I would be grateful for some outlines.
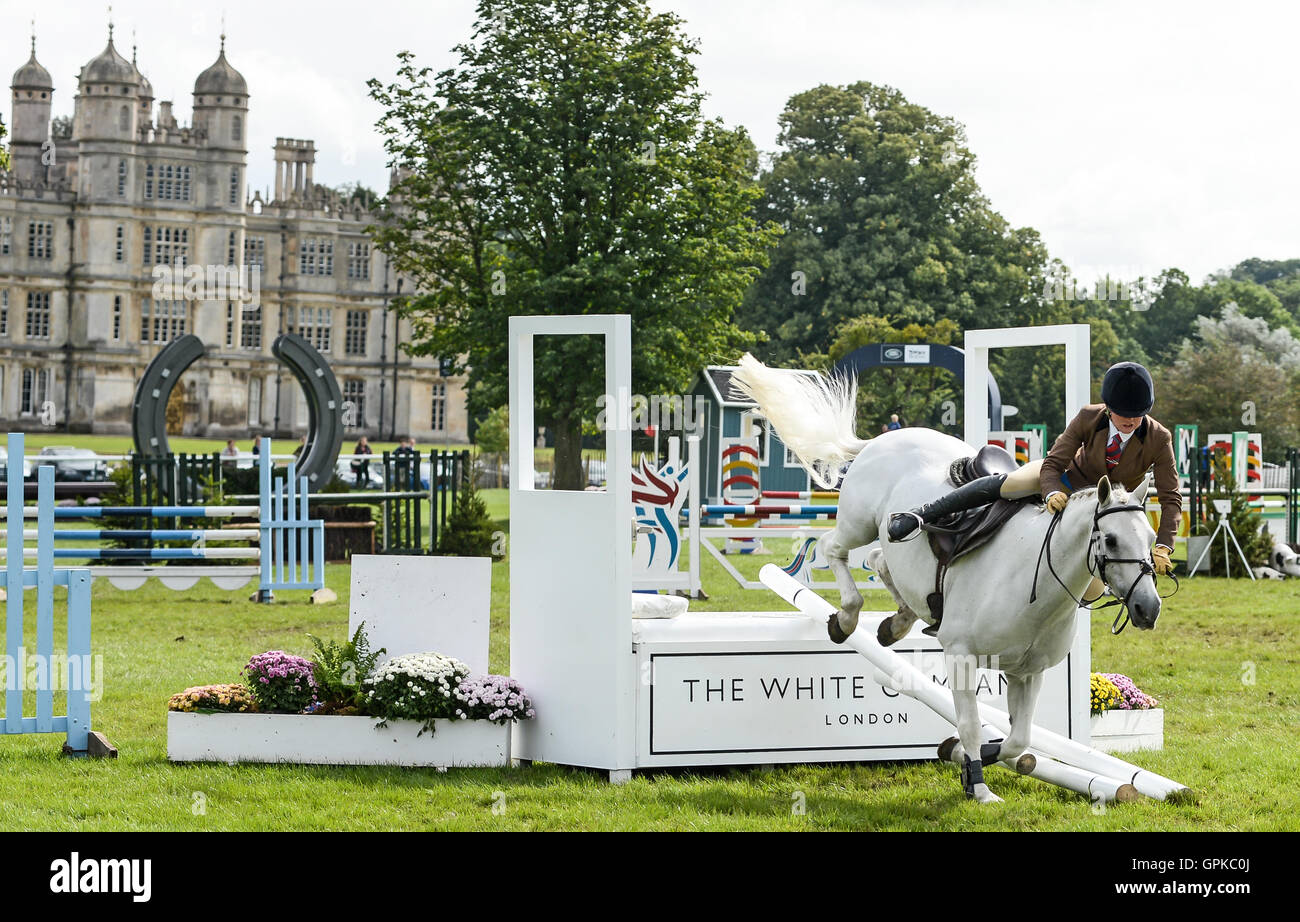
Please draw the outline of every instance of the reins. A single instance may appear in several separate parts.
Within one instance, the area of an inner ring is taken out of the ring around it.
[[[1120,558],[1107,556],[1102,548],[1095,554],[1092,548],[1102,534],[1098,526],[1100,518],[1111,513],[1134,511],[1145,514],[1144,506],[1137,504],[1127,504],[1094,511],[1088,551],[1088,569],[1090,574],[1100,579],[1106,587],[1110,588],[1104,572],[1108,563],[1133,563],[1139,565],[1141,571],[1130,586],[1122,599],[1117,597],[1101,605],[1092,604],[1100,600],[1101,596],[1091,600],[1076,599],[1054,568],[1051,553],[1051,539],[1063,515],[1064,509],[1054,515],[1048,529],[1038,556],[1030,598],[1031,603],[1036,601],[1037,582],[1044,554],[1046,557],[1049,571],[1078,607],[1094,611],[1118,605],[1120,609],[1111,626],[1112,635],[1119,635],[1129,622],[1129,603],[1132,595],[1143,576],[1151,575],[1154,583],[1156,578],[1153,560],[1149,554],[1146,558]],[[1174,591],[1167,596],[1161,596],[1162,600],[1170,597],[1178,591],[1179,581],[1172,572],[1167,574],[1174,583]]]

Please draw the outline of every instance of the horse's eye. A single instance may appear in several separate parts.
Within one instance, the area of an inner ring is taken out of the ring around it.
[[[1113,536],[1108,535],[1105,539],[1105,543],[1108,548],[1114,549],[1117,545],[1117,539]]]

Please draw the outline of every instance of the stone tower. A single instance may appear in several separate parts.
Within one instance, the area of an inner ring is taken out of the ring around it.
[[[139,76],[135,67],[117,52],[112,37],[113,28],[110,23],[108,44],[104,50],[81,69],[74,109],[74,139],[78,148],[77,193],[80,200],[87,202],[127,201],[130,186],[121,182],[124,176],[129,177],[137,140]]]
[[[20,180],[26,182],[43,182],[46,178],[46,170],[42,160],[42,147],[49,135],[53,91],[53,84],[50,74],[36,59],[35,38],[33,34],[30,60],[15,72],[11,86],[13,95],[11,151],[12,169]]]
[[[245,205],[245,197],[248,126],[248,86],[242,75],[229,64],[224,51],[225,37],[223,33],[218,59],[197,77],[194,88],[193,125],[200,142],[208,152],[202,169],[207,173],[198,184],[200,191],[199,204],[207,209],[243,213]]]

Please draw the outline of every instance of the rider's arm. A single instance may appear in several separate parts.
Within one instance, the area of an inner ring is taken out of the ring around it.
[[[1046,499],[1051,493],[1063,491],[1061,477],[1085,439],[1085,424],[1078,413],[1065,430],[1056,440],[1043,462],[1040,471],[1040,485],[1041,495]]]
[[[1173,550],[1174,536],[1181,520],[1182,500],[1179,477],[1177,471],[1171,435],[1165,430],[1161,432],[1158,453],[1153,466],[1154,482],[1161,507],[1160,525],[1157,535],[1156,543]]]

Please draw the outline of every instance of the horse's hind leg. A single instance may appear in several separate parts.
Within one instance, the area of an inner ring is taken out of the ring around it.
[[[905,602],[893,583],[884,555],[883,549],[876,547],[868,553],[866,563],[876,574],[891,594],[898,607],[897,613],[882,621],[878,629],[877,639],[881,646],[888,647],[905,636],[919,617]]]
[[[866,543],[850,544],[846,542],[842,526],[838,526],[819,540],[819,549],[835,578],[840,595],[840,608],[828,622],[828,633],[833,643],[844,643],[857,627],[858,619],[863,603],[863,598],[857,587],[853,573],[847,560],[851,550]]]

